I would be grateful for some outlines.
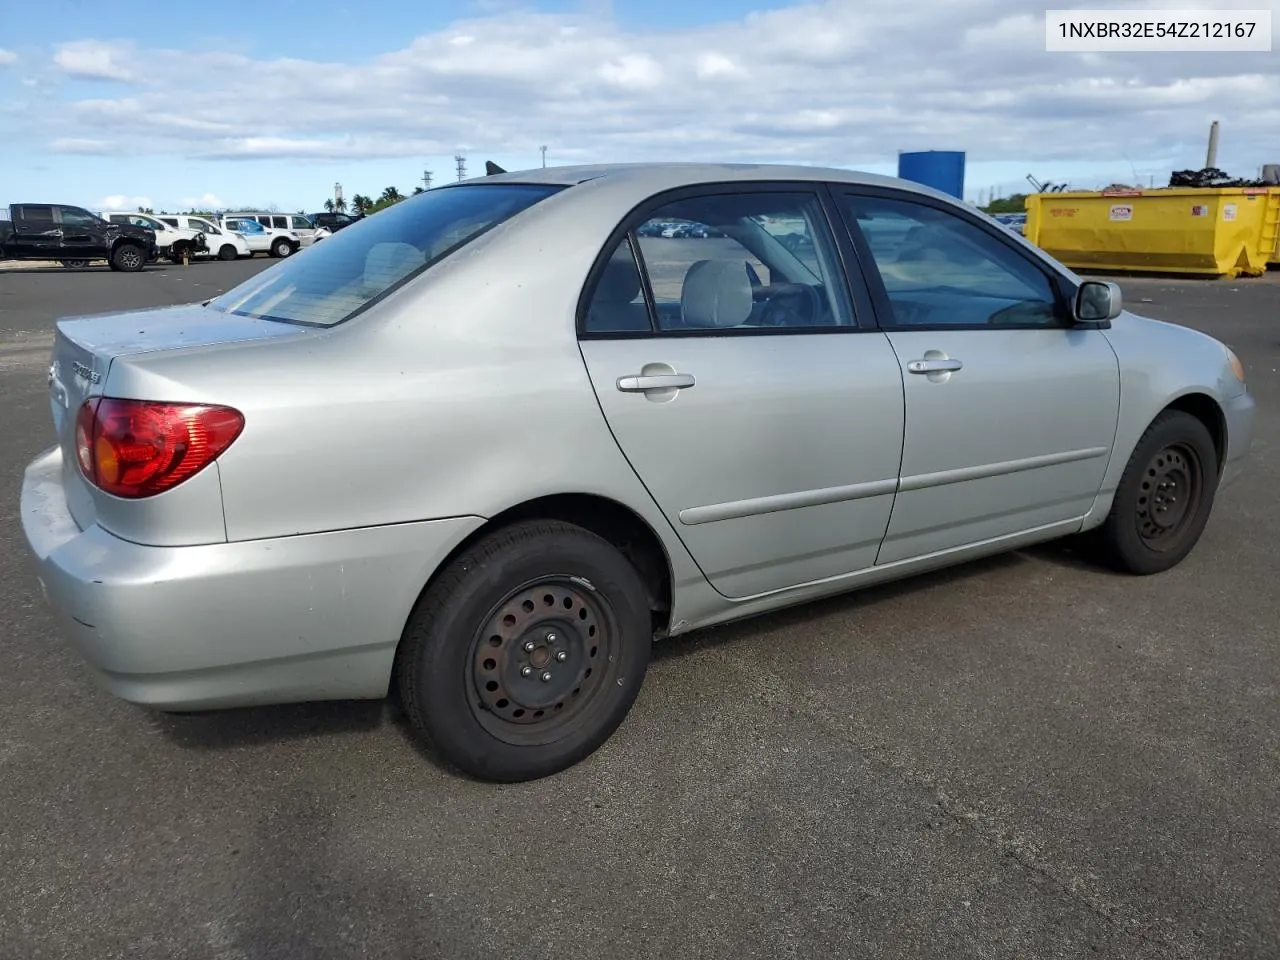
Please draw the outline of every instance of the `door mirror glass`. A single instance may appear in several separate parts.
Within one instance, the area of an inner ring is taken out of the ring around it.
[[[1077,290],[1074,307],[1076,319],[1082,322],[1106,322],[1117,318],[1123,310],[1122,293],[1119,286],[1113,282],[1085,281]]]

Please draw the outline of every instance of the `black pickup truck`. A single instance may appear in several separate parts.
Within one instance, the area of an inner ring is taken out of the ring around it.
[[[113,271],[140,272],[157,254],[154,230],[131,225],[108,222],[79,207],[57,204],[14,204],[9,207],[9,220],[0,219],[0,260],[51,260],[73,265],[104,258]]]

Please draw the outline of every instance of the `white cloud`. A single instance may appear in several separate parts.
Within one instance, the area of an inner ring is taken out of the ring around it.
[[[227,208],[228,204],[216,195],[212,193],[207,192],[197,197],[185,197],[180,201],[184,209],[218,210]]]
[[[6,49],[0,48],[0,68],[7,67],[17,63],[19,58],[15,52]]]
[[[113,210],[117,211],[122,210],[132,211],[140,207],[151,209],[155,207],[150,197],[142,196],[134,196],[114,194],[100,199],[94,208],[100,211]]]
[[[107,140],[69,137],[55,139],[50,144],[50,150],[56,154],[108,155],[116,152],[116,145],[112,142]]]
[[[54,63],[72,77],[130,82],[134,79],[135,73],[127,64],[135,55],[131,44],[111,43],[92,40],[85,40],[61,44],[54,55]]]
[[[1222,120],[1222,165],[1242,176],[1279,157],[1273,146],[1280,110],[1272,95],[1277,72],[1272,54],[1047,54],[1042,13],[1028,13],[1025,0],[937,0],[923,5],[891,0],[816,0],[692,29],[623,31],[609,16],[539,14],[504,4],[361,63],[251,58],[241,54],[138,48],[129,43],[86,40],[60,47],[55,58],[66,74],[135,83],[126,96],[71,100],[48,98],[8,109],[9,120],[38,131],[44,141],[126,143],[137,158],[170,153],[195,158],[288,162],[448,156],[459,149],[495,157],[530,155],[544,142],[558,160],[708,159],[813,162],[845,166],[892,162],[900,149],[967,149],[971,163],[1007,160],[1074,164],[1157,157],[1188,165],[1201,162],[1209,121]],[[1253,6],[1269,6],[1280,21],[1280,0],[1261,0]]]

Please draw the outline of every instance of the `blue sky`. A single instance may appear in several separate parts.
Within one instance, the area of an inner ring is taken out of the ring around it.
[[[1044,52],[1043,8],[1018,0],[819,0],[806,4],[767,0],[533,0],[465,0],[428,4],[383,0],[293,0],[151,5],[127,17],[105,0],[48,0],[0,8],[0,203],[39,199],[99,206],[106,200],[174,209],[211,203],[317,210],[338,181],[348,197],[394,185],[407,193],[430,168],[437,183],[455,178],[453,153],[463,151],[474,176],[490,158],[511,169],[538,165],[544,142],[551,163],[647,159],[712,159],[820,163],[894,173],[898,150],[961,149],[969,153],[969,192],[1022,189],[1026,173],[1085,186],[1166,179],[1171,168],[1201,165],[1210,120],[1224,123],[1219,165],[1238,175],[1255,175],[1261,163],[1280,161],[1274,54],[1067,55]]]

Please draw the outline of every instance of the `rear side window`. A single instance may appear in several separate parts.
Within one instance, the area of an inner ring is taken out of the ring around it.
[[[52,206],[46,205],[27,205],[19,208],[22,220],[29,223],[42,224],[52,224],[53,220],[53,210]]]
[[[562,188],[558,186],[484,183],[431,190],[368,217],[307,250],[306,256],[287,259],[211,301],[210,307],[236,315],[329,327],[346,320],[484,232],[504,222]]]

